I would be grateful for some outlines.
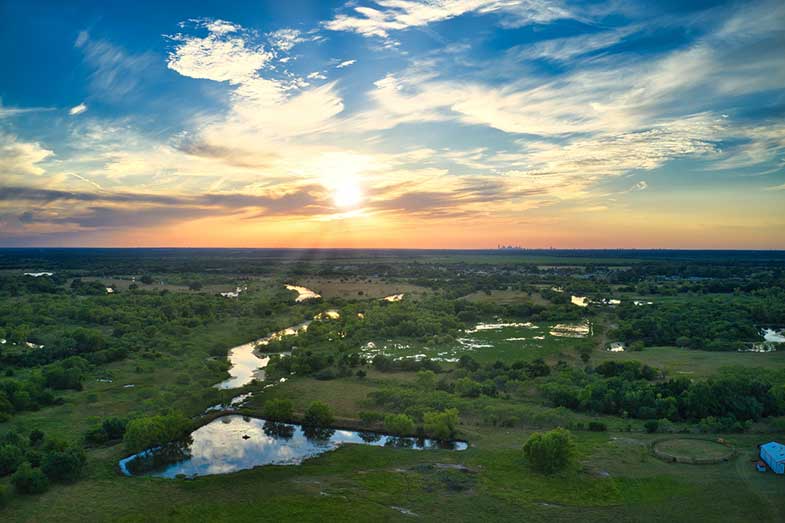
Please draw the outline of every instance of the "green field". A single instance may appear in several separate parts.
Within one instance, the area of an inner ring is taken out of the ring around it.
[[[785,350],[767,353],[712,351],[645,344],[641,351],[607,352],[604,347],[618,335],[644,336],[651,321],[664,330],[672,327],[707,338],[747,327],[745,314],[772,314],[780,305],[780,294],[697,292],[701,282],[645,279],[647,288],[674,294],[618,291],[624,299],[643,297],[656,305],[632,310],[596,305],[583,308],[516,289],[564,288],[566,295],[606,296],[616,277],[640,265],[653,271],[650,261],[595,259],[594,264],[616,263],[615,271],[599,271],[601,282],[560,274],[551,265],[564,268],[586,263],[579,258],[483,254],[427,254],[401,260],[394,256],[338,257],[308,265],[265,255],[261,257],[209,259],[209,270],[192,261],[180,273],[156,259],[149,268],[127,258],[113,275],[101,262],[99,275],[83,269],[63,269],[62,280],[42,289],[6,271],[1,277],[0,326],[10,338],[22,319],[31,339],[55,346],[81,328],[101,335],[101,351],[118,345],[126,350],[122,358],[88,364],[78,389],[54,389],[59,404],[17,410],[0,424],[0,438],[18,432],[24,440],[33,429],[85,449],[88,465],[73,483],[53,482],[44,494],[24,495],[11,485],[10,474],[0,478],[5,504],[0,510],[2,521],[430,521],[780,521],[785,517],[784,478],[756,472],[751,462],[760,443],[785,439],[785,411],[776,406],[778,388],[785,384]],[[138,419],[175,410],[185,414],[196,428],[212,418],[204,410],[246,392],[254,393],[238,412],[262,418],[269,399],[291,400],[291,421],[300,421],[315,400],[329,405],[337,428],[388,431],[385,416],[406,414],[419,428],[428,412],[457,408],[459,419],[454,436],[470,443],[466,451],[423,451],[348,445],[296,466],[272,466],[187,480],[121,476],[117,461],[130,453],[119,439],[102,444],[87,443],[86,434],[108,417]],[[740,424],[723,423],[720,415],[639,415],[633,402],[676,377],[684,387],[727,376],[729,380],[762,379],[773,408]],[[269,380],[222,392],[213,386],[227,377],[227,350],[331,309],[338,310],[340,318],[313,322],[307,331],[281,341],[274,350],[291,351],[298,366],[267,369]],[[532,432],[568,427],[577,445],[576,461],[554,475],[536,472],[521,451]],[[65,355],[38,362],[8,344],[0,349],[6,380],[35,380]],[[652,444],[687,457],[715,457],[727,447],[708,441],[722,438],[739,451],[726,462],[709,465],[671,464],[653,456]],[[321,292],[322,301],[297,303],[282,282],[292,282]],[[101,285],[116,284],[117,294],[87,291],[72,283],[76,277]],[[558,336],[557,325],[580,325],[590,322],[591,331],[578,337]],[[130,275],[152,274],[154,283],[129,291]],[[700,331],[721,307],[727,307],[731,320]],[[581,405],[557,406],[554,390],[583,399]],[[214,293],[246,284],[249,288],[236,299],[224,299]],[[603,401],[620,382],[630,388],[626,396]],[[617,371],[606,363],[641,362],[654,370],[633,365]],[[385,303],[379,297],[404,292],[403,302]],[[543,265],[531,274],[517,270],[521,263]],[[203,284],[200,292],[187,289],[192,280]],[[78,340],[62,345],[68,357]]]

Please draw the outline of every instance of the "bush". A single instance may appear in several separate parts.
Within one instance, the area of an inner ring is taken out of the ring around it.
[[[607,427],[605,423],[596,421],[590,421],[588,424],[588,429],[589,431],[598,432],[603,432],[607,431]]]
[[[101,425],[88,430],[85,435],[85,440],[89,443],[98,445],[115,440],[122,439],[126,430],[127,422],[125,419],[117,417],[111,417],[104,420]]]
[[[79,448],[71,447],[63,450],[59,450],[47,453],[43,460],[41,468],[48,478],[53,481],[72,482],[79,478],[86,463],[86,457],[84,451]]]
[[[274,421],[287,421],[292,419],[293,413],[293,403],[287,399],[272,399],[265,402],[263,410],[263,415],[266,419]]]
[[[415,424],[411,417],[405,414],[393,414],[385,416],[384,423],[385,428],[389,433],[397,435],[410,435],[414,433],[415,428]]]
[[[191,421],[179,412],[166,415],[138,418],[128,422],[123,440],[126,448],[129,452],[135,452],[166,444],[170,442],[187,438],[191,429]]]
[[[7,503],[10,497],[9,493],[8,492],[8,488],[4,485],[0,485],[0,508],[4,507]]]
[[[423,417],[424,421],[424,429],[427,434],[437,439],[445,440],[453,438],[456,432],[456,427],[458,423],[459,414],[457,409],[451,408],[441,412],[433,411],[424,413]]]
[[[644,423],[644,427],[647,433],[655,433],[658,431],[659,425],[659,421],[657,420],[649,420]]]
[[[49,483],[47,477],[40,469],[32,467],[28,462],[24,462],[18,468],[11,478],[11,482],[19,493],[24,494],[39,494],[44,492],[48,489]]]
[[[0,476],[5,476],[12,473],[17,470],[17,469],[23,460],[23,455],[21,450],[17,446],[9,444],[0,446]]]
[[[531,467],[535,470],[546,474],[550,474],[566,468],[574,464],[576,457],[575,443],[571,434],[567,429],[557,428],[545,433],[533,433],[526,442],[523,448],[524,455]]]
[[[332,412],[329,406],[321,402],[315,401],[309,405],[305,412],[303,420],[303,425],[307,427],[327,427],[331,425],[334,420]]]
[[[383,420],[384,418],[383,414],[373,411],[361,411],[357,414],[364,425],[371,425]]]
[[[30,432],[29,437],[29,444],[34,447],[38,446],[39,444],[43,442],[45,436],[44,432],[38,429],[35,429]]]

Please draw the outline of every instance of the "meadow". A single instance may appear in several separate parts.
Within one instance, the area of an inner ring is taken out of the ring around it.
[[[718,352],[671,346],[644,346],[642,350],[611,353],[604,349],[624,320],[617,309],[599,305],[581,309],[515,287],[586,289],[587,281],[522,255],[505,265],[500,257],[485,254],[499,265],[460,275],[461,284],[475,287],[452,299],[453,282],[423,275],[441,273],[441,260],[464,265],[467,255],[428,254],[425,267],[409,266],[410,257],[380,269],[377,257],[352,259],[352,269],[342,269],[345,260],[320,262],[319,271],[280,259],[276,270],[254,275],[235,271],[231,258],[224,274],[206,270],[217,262],[213,254],[178,280],[170,267],[156,274],[147,258],[120,258],[115,281],[103,262],[100,276],[61,260],[39,259],[35,266],[50,264],[61,277],[48,284],[21,277],[10,268],[5,271],[0,326],[7,336],[18,332],[17,318],[23,318],[29,338],[51,344],[45,363],[6,345],[0,351],[5,379],[28,380],[75,352],[71,345],[56,346],[56,340],[78,328],[99,330],[105,339],[97,352],[80,353],[91,361],[78,389],[54,390],[61,403],[16,411],[0,425],[0,437],[36,430],[83,447],[88,461],[77,482],[51,484],[46,492],[32,496],[16,492],[8,475],[0,479],[5,494],[0,516],[12,521],[100,521],[242,521],[259,519],[361,521],[439,520],[474,521],[612,521],[781,521],[785,516],[782,477],[756,472],[751,463],[759,443],[785,438],[785,413],[756,416],[740,432],[716,430],[711,423],[675,415],[651,432],[646,418],[555,406],[546,392],[569,378],[601,383],[604,362],[639,362],[658,370],[651,383],[657,386],[674,377],[697,381],[752,369],[775,384],[785,384],[785,351],[762,353]],[[425,411],[454,407],[461,413],[455,436],[470,443],[467,451],[421,451],[348,445],[295,466],[266,466],[230,474],[184,479],[124,477],[117,462],[129,453],[121,440],[89,444],[84,435],[107,418],[136,419],[173,411],[182,412],[196,428],[221,413],[204,414],[207,408],[249,391],[252,398],[232,411],[262,418],[271,399],[292,401],[292,421],[300,420],[315,400],[330,406],[336,427],[384,431],[388,414],[406,414],[418,423]],[[268,381],[253,381],[236,390],[220,391],[213,386],[227,376],[227,350],[329,310],[339,311],[340,319],[315,321],[307,332],[283,341],[279,349],[293,350],[296,373],[271,365]],[[520,450],[530,434],[558,426],[570,428],[578,448],[575,465],[551,475],[534,471]],[[711,465],[668,464],[652,455],[653,442],[673,440],[676,450],[691,449],[690,439],[723,440],[738,451],[729,461]],[[103,295],[71,283],[75,278],[104,284],[150,273],[172,284],[164,288],[151,284]],[[284,280],[322,292],[322,299],[297,303],[283,288]],[[597,296],[609,285],[631,286],[608,272],[589,269]],[[554,325],[588,324],[592,330],[581,337],[554,336]],[[667,300],[690,308],[704,302],[691,289]],[[249,286],[237,299],[215,296],[221,287]],[[121,347],[124,357],[107,362],[95,355]],[[380,297],[405,292],[404,301],[387,305]],[[746,304],[759,299],[754,288],[737,299]],[[657,291],[673,283],[643,277]],[[553,261],[574,267],[581,259],[556,257]],[[201,280],[202,290],[189,290],[186,281]],[[760,261],[781,279],[781,267]],[[377,325],[389,335],[372,335]],[[633,263],[650,269],[651,260]],[[47,307],[59,313],[38,315]],[[718,293],[731,302],[734,295]]]

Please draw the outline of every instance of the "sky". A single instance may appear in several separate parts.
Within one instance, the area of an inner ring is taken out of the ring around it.
[[[785,249],[785,2],[487,0],[213,1],[108,2],[0,0],[0,246],[496,248],[499,244],[538,248],[682,248]]]

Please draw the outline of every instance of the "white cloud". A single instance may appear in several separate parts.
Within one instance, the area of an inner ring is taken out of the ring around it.
[[[272,46],[281,51],[286,52],[290,51],[296,45],[305,41],[306,40],[298,29],[284,28],[271,33],[267,35]]]
[[[53,155],[53,151],[46,149],[36,142],[30,142],[20,141],[16,136],[6,133],[0,132],[0,179],[8,180],[11,176],[37,175],[41,175],[46,172],[39,164]]]
[[[318,72],[313,72],[307,75],[307,78],[313,80],[325,80],[326,76],[322,73],[317,71]]]
[[[69,109],[68,113],[70,114],[68,115],[75,116],[81,114],[87,111],[88,108],[86,104],[82,102],[82,103],[79,104]]]
[[[178,44],[169,55],[167,64],[169,68],[184,76],[201,79],[207,79],[221,82],[226,81],[232,84],[238,84],[253,79],[258,71],[272,58],[272,54],[264,49],[262,45],[252,44],[242,35],[238,26],[225,21],[211,21],[198,24],[208,30],[208,36],[202,37],[179,34],[169,37]]]
[[[511,48],[508,53],[514,58],[527,60],[540,59],[556,61],[565,61],[613,46],[637,30],[637,27],[626,27],[624,28],[571,37],[546,40]]]
[[[436,0],[428,1],[406,0],[377,0],[373,3],[379,8],[363,6],[354,6],[351,14],[341,14],[323,24],[329,30],[354,32],[368,37],[373,36],[387,38],[390,32],[423,26],[457,17],[467,13],[478,13],[483,14],[495,12],[507,14],[509,16],[501,22],[505,25],[516,27],[531,23],[540,23],[569,16],[568,11],[555,3],[544,0]]]
[[[347,67],[352,65],[356,63],[356,60],[352,59],[350,60],[346,60],[341,62],[335,66],[335,67],[339,69]]]

